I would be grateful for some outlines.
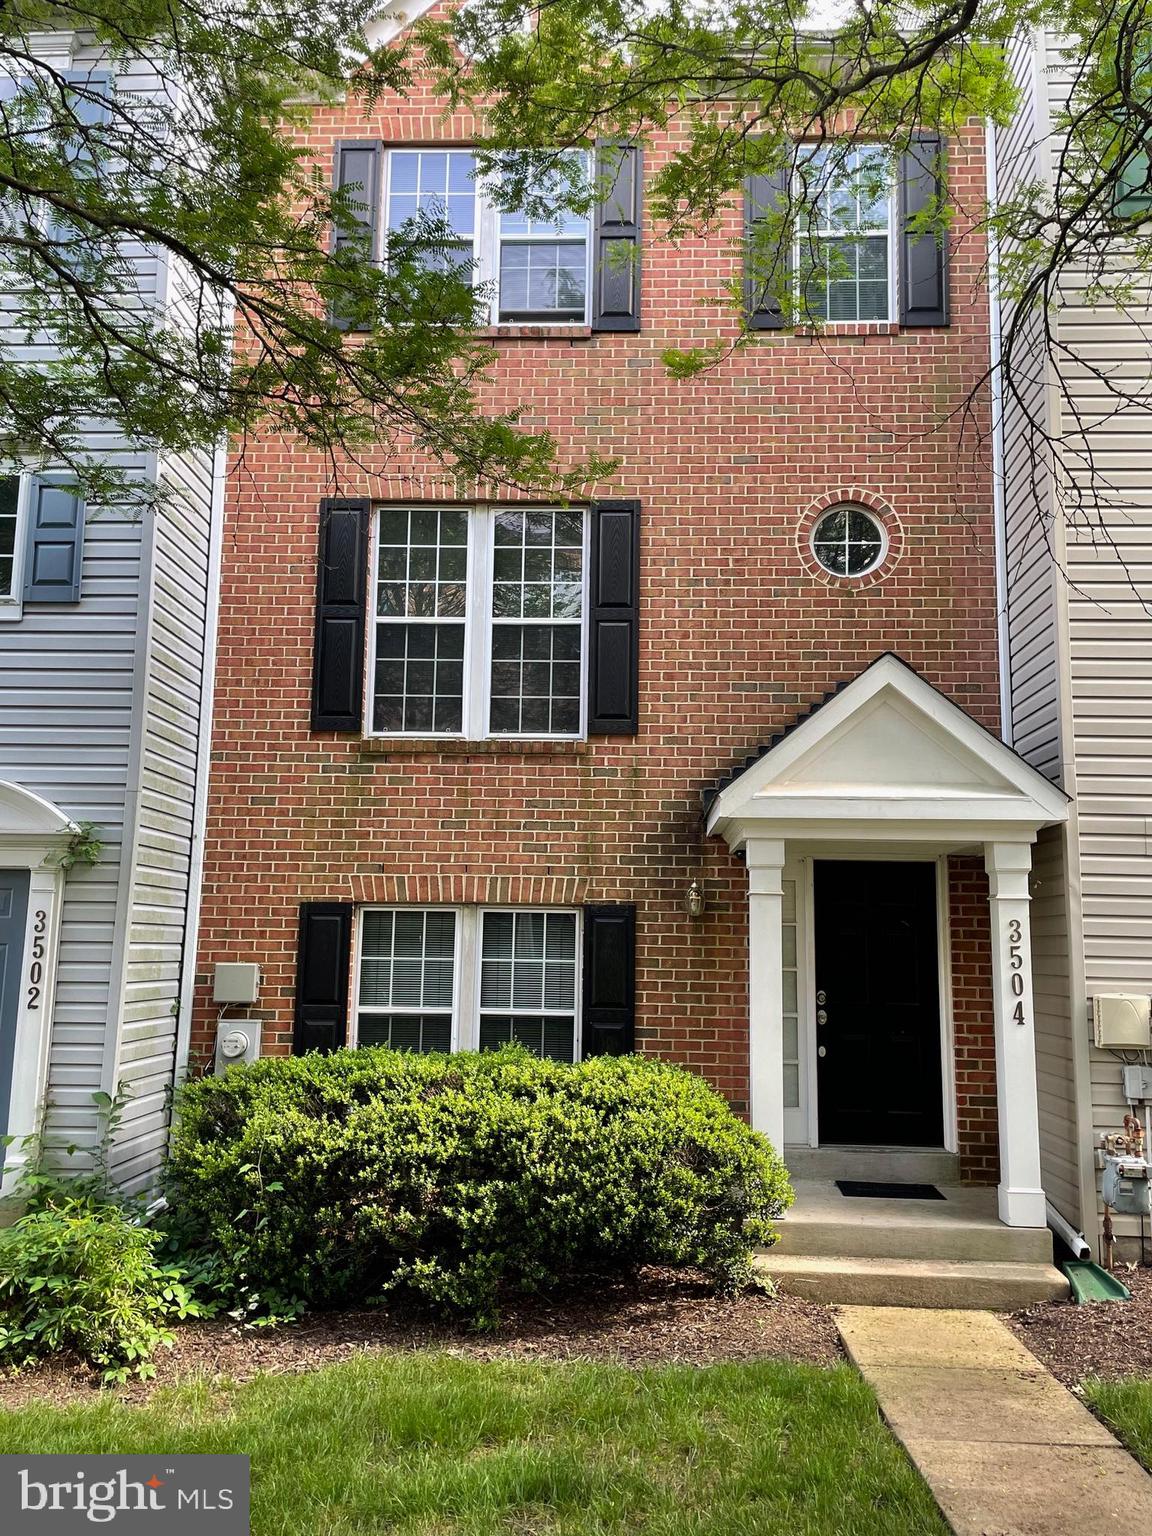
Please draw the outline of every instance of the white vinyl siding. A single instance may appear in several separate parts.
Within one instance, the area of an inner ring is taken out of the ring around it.
[[[94,1094],[123,1087],[127,1096],[112,1150],[112,1170],[130,1191],[153,1185],[169,1132],[168,1096],[176,1069],[181,981],[191,960],[186,947],[197,782],[206,718],[213,512],[211,455],[154,455],[124,440],[106,422],[92,421],[84,445],[104,462],[142,480],[160,477],[180,492],[159,514],[136,516],[105,508],[91,508],[85,524],[80,601],[66,606],[13,606],[0,625],[0,775],[43,796],[77,821],[91,821],[103,846],[96,867],[76,866],[65,877],[54,1013],[48,1045],[48,1138],[80,1148],[68,1166],[82,1166],[98,1125]],[[127,247],[142,303],[195,312],[195,300],[172,265],[142,246]],[[63,34],[36,42],[59,69],[100,72],[100,55]],[[146,106],[149,97],[168,88],[143,59],[118,65],[117,92]],[[5,329],[2,340],[18,361],[35,362],[41,342]]]

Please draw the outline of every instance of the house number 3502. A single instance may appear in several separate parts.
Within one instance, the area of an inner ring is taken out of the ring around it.
[[[40,1005],[44,972],[45,940],[47,917],[46,910],[37,910],[34,915],[33,934],[33,942],[31,948],[31,962],[28,975],[28,988],[27,1005],[29,1009],[38,1009]]]
[[[1016,1000],[1012,1015],[1013,1021],[1023,1026],[1026,1022],[1023,999],[1024,985],[1021,924],[1019,920],[1011,919],[1008,923],[1008,952],[1010,971],[1010,984],[1012,995]]]

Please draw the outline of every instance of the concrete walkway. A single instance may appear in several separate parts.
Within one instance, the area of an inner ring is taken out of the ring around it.
[[[1083,1404],[1064,1388],[997,1318],[985,1312],[844,1306],[836,1319],[850,1358],[876,1392],[884,1417],[923,1474],[956,1536],[1113,1536],[1152,1528],[1152,1480]]]

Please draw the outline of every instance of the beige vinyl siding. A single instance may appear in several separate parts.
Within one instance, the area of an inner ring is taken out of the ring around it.
[[[1060,342],[1070,347],[1050,381],[1047,418],[1060,436],[1065,477],[1044,565],[1050,582],[1057,664],[1040,636],[1040,580],[1027,560],[1008,566],[1013,585],[1013,706],[1021,710],[1017,746],[1048,772],[1063,758],[1065,787],[1075,794],[1077,835],[1061,879],[1062,903],[1044,893],[1059,845],[1050,839],[1037,849],[1037,1031],[1046,1181],[1052,1198],[1074,1194],[1076,1165],[1090,1206],[1092,1185],[1091,1144],[1099,1131],[1118,1128],[1124,1113],[1120,1060],[1090,1044],[1087,999],[1104,991],[1152,992],[1152,420],[1146,411],[1120,410],[1107,382],[1125,390],[1146,390],[1152,356],[1147,340],[1152,314],[1127,316],[1088,304],[1074,275],[1065,281],[1053,324]],[[1058,102],[1067,88],[1068,70],[1056,42],[1048,37],[1037,81],[1039,94]],[[1055,684],[1057,736],[1050,747],[1046,733],[1047,705],[1033,711],[1021,689],[1025,676],[1033,677],[1037,701]],[[1075,1144],[1061,1153],[1058,1132],[1066,1113]],[[1081,1215],[1090,1241],[1099,1236],[1095,1215],[1089,1208]],[[1022,483],[1027,471],[1019,456],[1009,473]]]
[[[1043,1186],[1048,1197],[1069,1220],[1081,1221],[1076,1097],[1072,1029],[1069,899],[1065,871],[1065,828],[1049,828],[1040,833],[1034,852],[1031,913],[1037,1076]]]
[[[1008,599],[1008,681],[1014,747],[1033,766],[1059,784],[1063,778],[1060,744],[1060,702],[1057,622],[1056,565],[1053,559],[1054,491],[1048,465],[1038,454],[1034,423],[1047,424],[1048,384],[1041,321],[1037,315],[1018,315],[1011,305],[1002,307],[1002,333],[1013,333],[1013,356],[1019,364],[1010,370],[1003,389],[1005,522]],[[1027,36],[1016,39],[1009,54],[1014,77],[1022,87],[1021,106],[1011,126],[996,135],[997,182],[1001,198],[1008,201],[1022,186],[1045,174],[1044,135],[1048,107],[1037,76],[1035,52]]]

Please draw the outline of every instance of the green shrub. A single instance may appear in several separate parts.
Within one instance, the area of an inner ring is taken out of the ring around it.
[[[155,1373],[149,1359],[160,1345],[172,1343],[168,1322],[198,1312],[178,1269],[161,1262],[156,1255],[164,1235],[142,1226],[120,1205],[87,1194],[70,1194],[63,1184],[54,1194],[41,1190],[37,1203],[12,1225],[0,1230],[0,1365],[16,1366],[64,1349],[72,1349],[100,1368],[106,1381],[123,1381],[131,1374],[147,1377]]]
[[[373,1049],[270,1059],[183,1087],[167,1178],[168,1201],[185,1242],[213,1252],[243,1293],[254,1286],[319,1305],[354,1304],[403,1287],[482,1322],[492,1318],[501,1292],[537,1292],[575,1274],[618,1272],[647,1262],[699,1266],[725,1286],[747,1281],[753,1247],[773,1241],[772,1223],[791,1199],[783,1164],[765,1140],[742,1123],[701,1078],[653,1058],[600,1058],[575,1066],[542,1061],[514,1048],[483,1054],[419,1055]]]

